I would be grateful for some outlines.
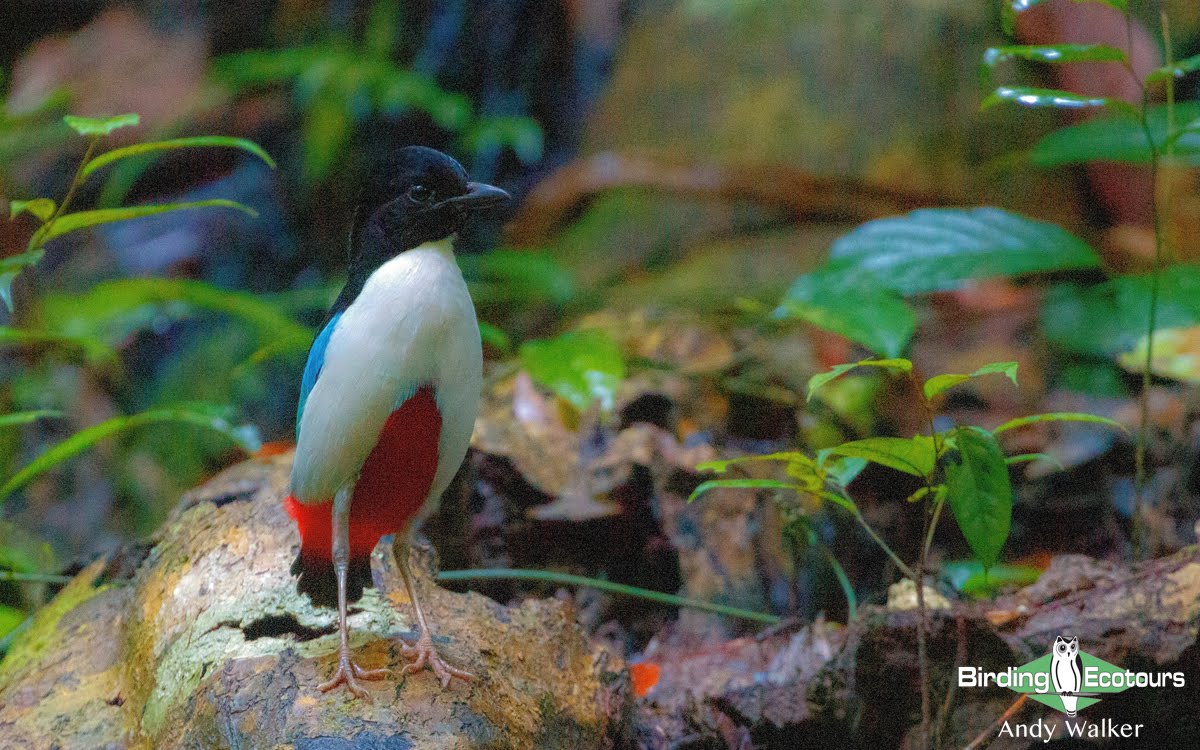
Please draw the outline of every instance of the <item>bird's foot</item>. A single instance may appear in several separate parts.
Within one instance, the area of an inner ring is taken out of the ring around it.
[[[359,684],[358,680],[374,681],[383,679],[392,673],[387,669],[377,669],[367,670],[360,667],[352,660],[348,651],[340,651],[337,669],[331,679],[319,685],[318,689],[322,692],[327,692],[344,683],[347,688],[355,697],[369,701],[370,697],[366,689]]]
[[[410,662],[404,666],[402,671],[405,675],[414,674],[425,668],[431,669],[436,675],[444,689],[448,687],[453,677],[466,682],[475,682],[477,678],[472,674],[447,664],[436,651],[429,631],[423,631],[415,643],[400,642],[401,653]]]

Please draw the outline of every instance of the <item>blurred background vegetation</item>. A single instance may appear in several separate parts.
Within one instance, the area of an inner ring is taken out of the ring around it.
[[[8,480],[56,444],[107,420],[166,408],[210,415],[212,424],[148,419],[29,479],[3,499],[0,568],[33,576],[66,571],[156,527],[184,491],[251,452],[283,450],[291,438],[301,368],[311,335],[338,290],[356,187],[368,164],[403,145],[421,142],[456,155],[474,178],[500,185],[518,197],[510,215],[470,229],[461,260],[483,323],[491,386],[523,370],[560,405],[566,428],[654,423],[691,447],[712,444],[731,455],[799,446],[813,449],[881,431],[913,431],[888,379],[845,379],[813,406],[803,405],[809,375],[860,354],[908,355],[928,372],[969,372],[992,360],[1021,362],[1022,391],[983,386],[952,399],[948,410],[994,424],[1049,403],[1124,420],[1141,389],[1136,350],[1150,300],[1141,278],[1154,255],[1144,154],[1107,158],[1109,173],[1080,165],[1096,156],[1062,154],[1088,138],[1054,135],[1073,122],[1052,109],[980,108],[982,50],[1006,42],[999,4],[909,0],[880,4],[697,0],[429,0],[6,1],[0,9],[0,195],[5,201],[66,194],[90,141],[64,124],[63,115],[140,114],[140,123],[105,136],[103,149],[213,133],[250,139],[274,159],[277,169],[244,148],[179,149],[123,159],[83,180],[73,203],[91,209],[226,198],[253,209],[182,211],[97,227],[51,241],[35,267],[0,266],[0,280],[12,283],[12,310],[0,310],[0,414],[20,415],[0,424],[0,479]],[[987,204],[1058,225],[1081,237],[1085,261],[981,262],[952,272],[926,258],[916,274],[946,271],[930,284],[885,288],[819,272],[832,243],[862,222],[922,207]],[[614,493],[641,539],[640,572],[604,553],[580,554],[574,564],[511,553],[501,561],[549,564],[785,614],[844,607],[837,583],[812,584],[814,560],[773,550],[768,573],[718,585],[683,581],[677,552],[682,534],[652,511]],[[1073,541],[1071,549],[1120,556],[1132,497],[1132,448],[1121,437],[1074,433],[1047,448],[1067,466],[1022,484],[1026,499],[1068,496],[1105,507],[1103,530]],[[1156,539],[1161,550],[1192,540],[1197,481],[1188,383],[1200,381],[1185,332],[1157,374],[1153,454],[1164,521]],[[1165,231],[1178,260],[1200,254],[1200,206],[1193,169],[1200,129],[1179,140]],[[1200,320],[1200,298],[1190,266],[1163,279],[1163,323],[1184,332]],[[21,621],[51,590],[37,581],[0,584],[0,634]],[[1199,52],[1200,11],[1183,1],[1167,2],[1177,59]],[[1015,537],[1014,559],[1057,550],[1038,528],[1056,510],[1038,506]],[[0,257],[24,253],[39,221],[26,212],[0,224]],[[1073,85],[1033,62],[1017,61],[995,74],[1029,85]],[[878,551],[846,564],[857,585],[879,594]],[[1180,124],[1198,120],[1195,73],[1176,81]],[[1018,30],[1026,39],[1070,30],[1061,13]],[[884,510],[875,520],[905,539],[903,511]],[[840,526],[829,519],[805,526],[809,538],[831,540]],[[1117,126],[1101,138],[1107,150],[1129,145],[1129,130]],[[1081,481],[1092,461],[1105,461],[1104,482]],[[595,518],[584,504],[544,519]],[[491,558],[449,549],[450,560],[481,565]],[[752,534],[768,534],[776,520],[755,514]],[[1158,6],[1140,13],[1148,27],[1158,28]],[[957,537],[946,557],[967,556]]]

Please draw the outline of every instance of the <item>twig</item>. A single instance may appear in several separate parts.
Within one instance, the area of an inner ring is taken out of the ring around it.
[[[969,744],[964,747],[964,750],[976,750],[991,741],[991,735],[998,730],[999,727],[1017,714],[1023,707],[1028,700],[1028,694],[1022,694],[1010,707],[987,728],[973,739]]]
[[[440,572],[435,578],[439,581],[490,580],[528,580],[594,588],[612,593],[635,597],[679,607],[685,607],[770,624],[780,623],[781,618],[775,615],[692,599],[610,581],[551,571],[520,569],[472,569]]]
[[[944,701],[939,711],[934,732],[934,748],[942,748],[942,740],[956,693],[957,685],[957,680],[952,678],[949,684]],[[966,664],[967,656],[967,620],[960,615],[956,618],[957,638],[954,675],[959,669]]]

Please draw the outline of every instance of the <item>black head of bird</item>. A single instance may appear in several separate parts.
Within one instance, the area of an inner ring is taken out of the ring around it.
[[[394,255],[428,242],[440,240],[458,232],[472,216],[504,204],[510,198],[506,192],[490,185],[469,181],[465,169],[452,157],[430,148],[412,145],[400,150],[394,158],[373,170],[364,184],[356,215],[355,233],[361,240],[375,245],[377,250]]]

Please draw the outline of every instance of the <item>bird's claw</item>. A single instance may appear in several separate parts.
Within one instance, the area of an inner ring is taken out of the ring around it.
[[[327,692],[342,684],[357,698],[370,701],[369,692],[359,684],[358,680],[374,681],[383,679],[392,673],[387,669],[373,669],[369,670],[359,667],[350,657],[348,653],[343,652],[339,655],[338,666],[332,678],[317,687],[322,692]]]
[[[429,632],[423,632],[416,642],[411,644],[401,641],[400,645],[401,653],[405,658],[411,660],[401,669],[404,675],[414,674],[427,667],[433,671],[444,689],[448,687],[453,677],[466,682],[475,682],[477,678],[472,674],[448,664],[440,657],[435,648]]]

